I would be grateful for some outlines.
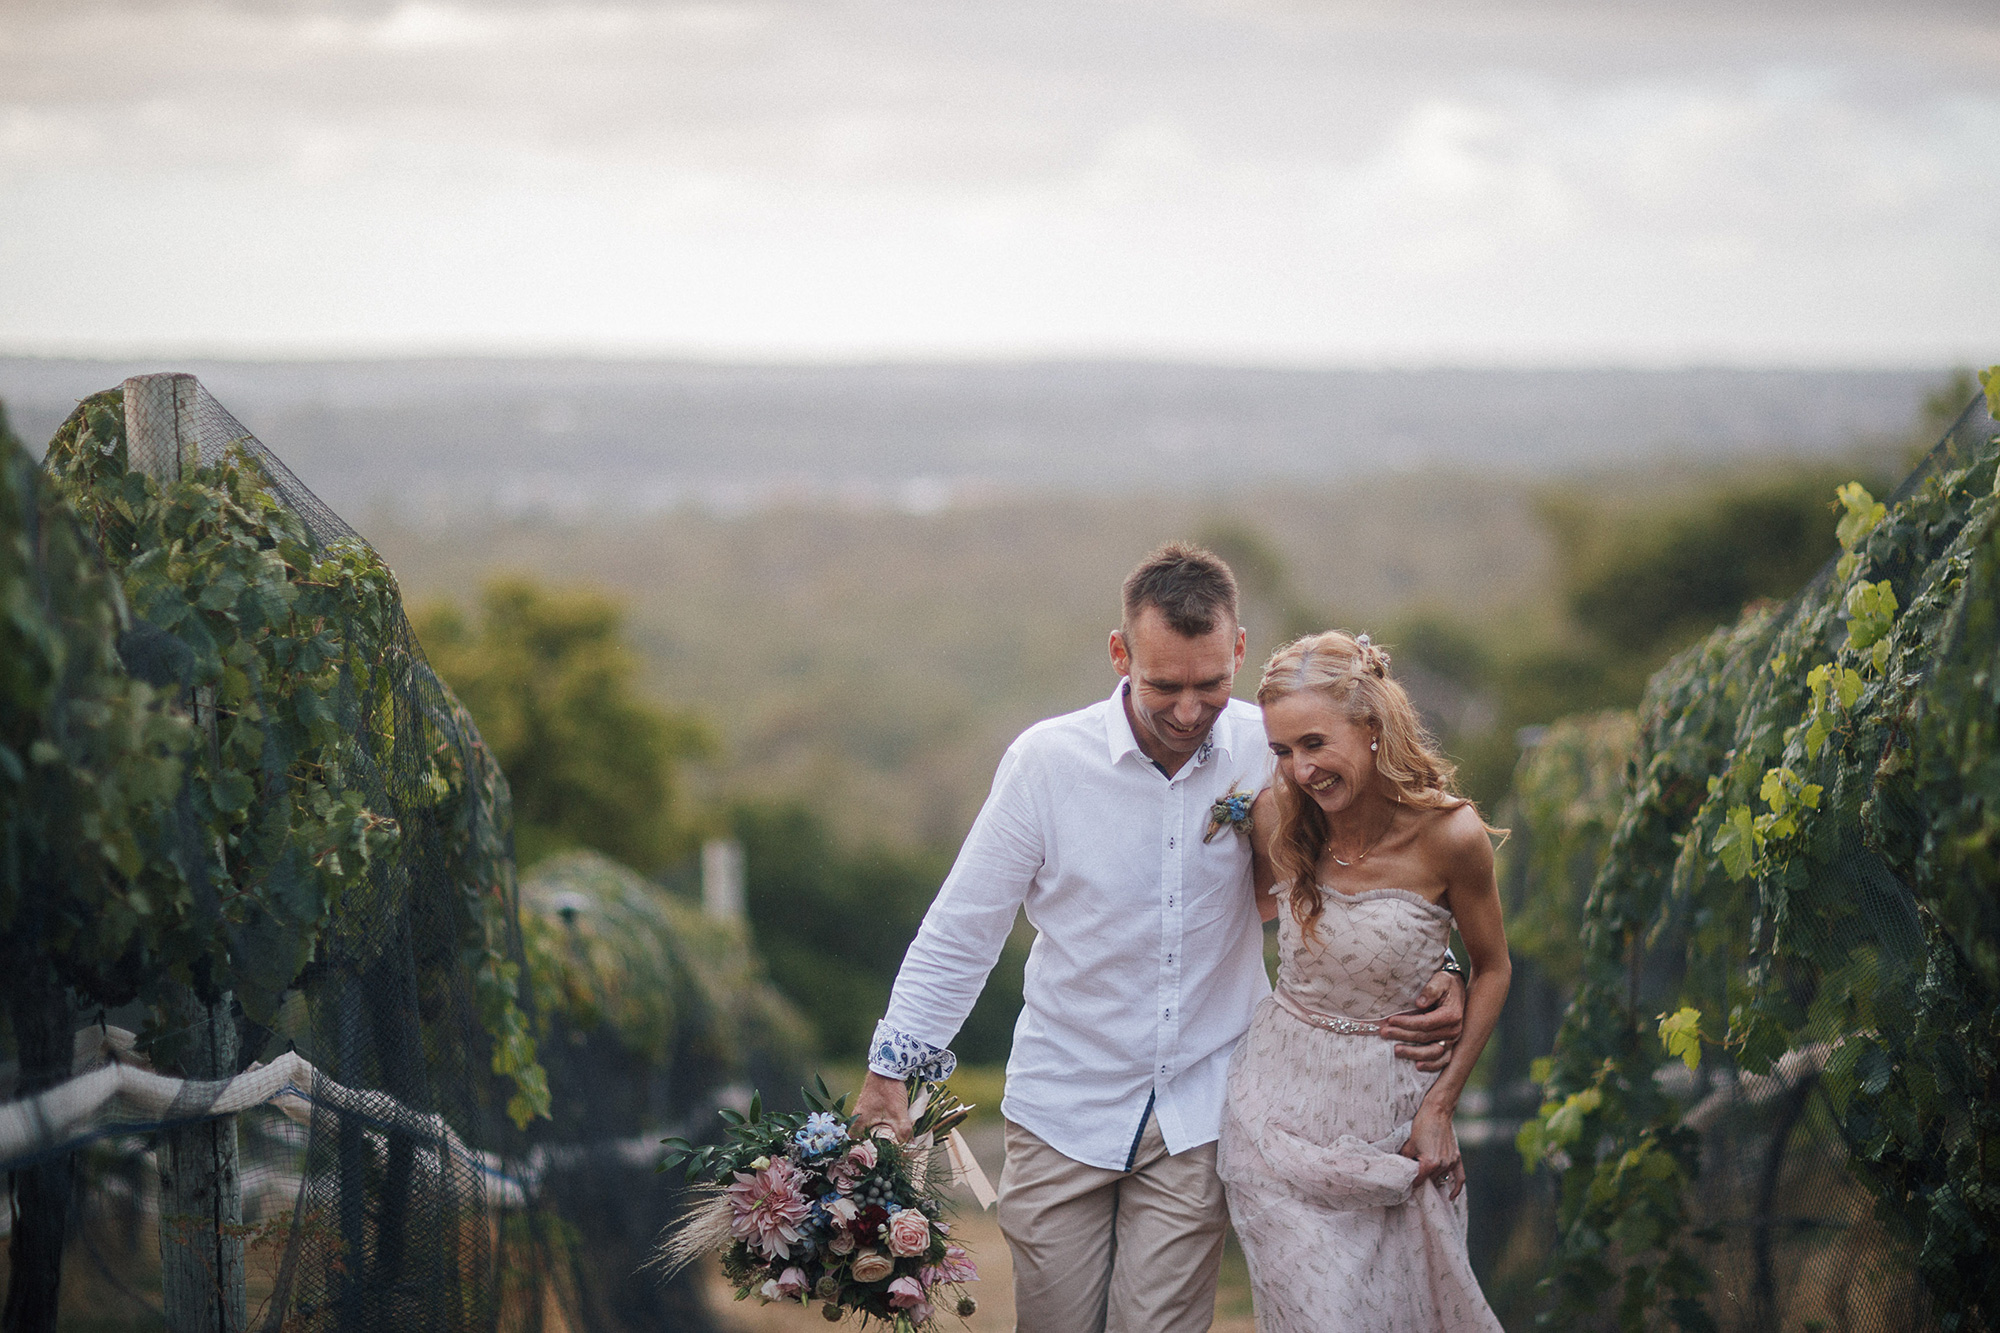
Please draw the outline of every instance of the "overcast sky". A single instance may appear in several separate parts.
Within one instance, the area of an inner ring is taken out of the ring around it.
[[[1710,0],[788,0],[360,3],[0,0],[0,351],[174,350],[259,355],[484,351],[786,358],[1124,356],[1331,364],[1940,364],[2000,360],[2000,4]]]

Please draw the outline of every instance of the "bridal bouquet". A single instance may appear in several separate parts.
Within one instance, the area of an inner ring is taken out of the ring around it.
[[[680,1138],[667,1139],[662,1170],[682,1164],[698,1198],[689,1215],[664,1239],[658,1262],[669,1273],[719,1251],[723,1273],[737,1288],[738,1299],[819,1301],[829,1322],[853,1313],[884,1320],[901,1333],[936,1328],[940,1304],[964,1318],[977,1307],[962,1285],[978,1278],[967,1250],[952,1241],[942,1200],[929,1169],[934,1145],[946,1138],[954,1175],[971,1159],[955,1129],[971,1110],[940,1084],[913,1085],[913,1141],[901,1145],[886,1135],[858,1137],[844,1097],[833,1099],[821,1079],[815,1089],[804,1091],[807,1113],[763,1114],[760,1097],[752,1097],[747,1114],[724,1109],[725,1142],[698,1148]],[[983,1200],[985,1179],[981,1174],[971,1184]]]

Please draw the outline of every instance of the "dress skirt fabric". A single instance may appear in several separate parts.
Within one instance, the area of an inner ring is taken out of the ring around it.
[[[1393,1044],[1371,1033],[1341,1033],[1312,1025],[1274,998],[1263,1000],[1232,1060],[1218,1154],[1231,1217],[1248,1262],[1260,1333],[1419,1333],[1500,1329],[1473,1276],[1466,1248],[1466,1195],[1452,1202],[1444,1185],[1415,1185],[1417,1162],[1398,1153],[1434,1076],[1395,1056]],[[1281,931],[1280,988],[1345,1003],[1344,1017],[1380,1017],[1404,1009],[1436,966],[1450,916],[1414,893],[1379,890],[1346,899],[1332,892],[1316,933],[1329,943],[1299,943],[1296,927]]]

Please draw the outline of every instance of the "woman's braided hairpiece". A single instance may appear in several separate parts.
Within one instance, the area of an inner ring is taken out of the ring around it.
[[[1356,666],[1358,670],[1364,671],[1386,681],[1392,658],[1388,651],[1374,644],[1368,634],[1364,632],[1354,637],[1356,648]]]

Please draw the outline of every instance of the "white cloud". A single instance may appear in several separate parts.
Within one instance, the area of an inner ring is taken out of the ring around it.
[[[893,0],[239,6],[16,3],[0,48],[0,339],[17,348],[149,344],[264,352],[456,346],[832,356],[1069,353],[1332,359],[1906,361],[1989,355],[2000,334],[1985,295],[2000,285],[2000,63],[2000,19],[1980,8],[1462,3],[1133,4],[1104,0],[942,6]]]

